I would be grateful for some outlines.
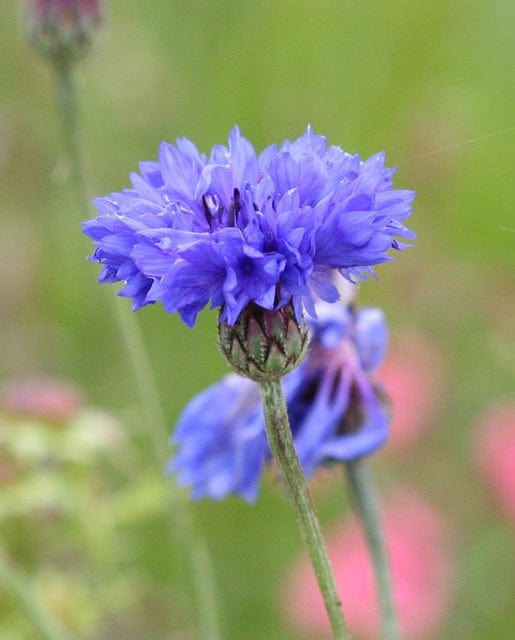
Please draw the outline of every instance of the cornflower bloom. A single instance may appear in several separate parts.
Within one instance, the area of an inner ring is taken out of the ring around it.
[[[83,230],[96,245],[91,259],[101,263],[100,283],[124,282],[119,294],[133,300],[133,310],[158,301],[168,313],[177,313],[190,328],[205,305],[219,309],[219,345],[234,371],[260,383],[263,413],[255,401],[256,385],[230,378],[192,401],[181,419],[176,436],[182,448],[171,467],[179,471],[179,480],[193,486],[193,495],[220,498],[233,491],[250,500],[257,495],[261,467],[268,456],[267,441],[288,487],[336,638],[349,640],[329,561],[303,472],[310,474],[318,463],[331,459],[353,460],[371,452],[385,440],[388,421],[377,393],[367,376],[384,344],[384,324],[349,310],[350,319],[338,320],[338,312],[328,312],[314,332],[313,348],[306,362],[295,371],[305,354],[308,340],[304,311],[316,319],[315,300],[334,303],[340,296],[332,281],[336,271],[352,282],[371,273],[374,265],[390,260],[389,249],[402,250],[413,234],[403,223],[410,214],[414,192],[392,189],[393,169],[385,168],[383,152],[365,160],[326,143],[326,139],[308,129],[298,140],[270,146],[258,155],[236,126],[230,131],[228,147],[216,144],[207,158],[188,139],[179,139],[175,146],[162,142],[158,162],[141,162],[139,174],[132,174],[132,188],[94,200],[100,215],[84,223]],[[211,399],[228,400],[223,417],[211,415]],[[331,335],[344,325],[341,342],[331,345]],[[237,385],[243,386],[240,401],[232,398]],[[292,434],[297,441],[297,459]]]
[[[382,312],[373,308],[360,309],[319,302],[316,306],[318,319],[310,321],[311,345],[306,358],[299,366],[282,379],[296,451],[306,476],[312,475],[317,466],[332,461],[348,461],[370,454],[384,443],[388,434],[389,416],[380,387],[373,380],[371,375],[382,361],[386,351],[387,329]],[[257,498],[263,466],[272,458],[267,444],[263,412],[259,400],[259,387],[256,382],[231,374],[193,398],[180,417],[173,436],[179,449],[168,469],[177,474],[178,482],[191,487],[192,498],[222,499],[232,492],[251,502]]]
[[[198,313],[207,305],[221,309],[220,322],[234,325],[246,307],[254,305],[263,310],[275,310],[291,305],[298,324],[305,310],[314,316],[314,299],[336,302],[339,295],[331,280],[335,269],[351,280],[368,275],[374,265],[391,260],[387,250],[408,246],[394,238],[413,238],[413,233],[402,224],[411,212],[412,191],[392,189],[393,169],[384,167],[384,152],[363,160],[335,146],[327,146],[326,139],[309,128],[298,140],[268,147],[258,155],[236,126],[229,134],[229,146],[214,145],[209,156],[201,155],[193,143],[183,137],[174,145],[161,143],[158,162],[141,162],[139,174],[131,174],[132,188],[93,201],[100,214],[82,226],[96,247],[91,259],[102,264],[100,283],[124,282],[119,295],[131,298],[133,310],[160,301],[169,313],[177,312],[188,326],[193,326]]]

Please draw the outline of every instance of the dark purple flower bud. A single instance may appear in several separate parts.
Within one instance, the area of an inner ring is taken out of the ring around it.
[[[68,66],[83,56],[89,49],[101,21],[102,13],[101,0],[28,0],[27,7],[27,26],[29,43],[45,57],[49,58],[55,64],[61,66]]]

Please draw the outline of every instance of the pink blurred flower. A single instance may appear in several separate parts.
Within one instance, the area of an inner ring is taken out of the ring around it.
[[[17,417],[30,418],[56,424],[63,423],[73,418],[83,403],[83,398],[81,393],[72,383],[47,377],[29,379],[9,384],[2,389],[0,404],[1,408],[6,412]]]
[[[28,4],[31,11],[41,20],[48,22],[55,20],[59,20],[65,23],[71,23],[79,17],[87,17],[91,20],[97,22],[100,20],[100,0],[29,0]]]
[[[433,342],[417,334],[405,334],[394,338],[386,361],[379,372],[379,377],[390,397],[392,404],[392,413],[391,436],[386,448],[403,447],[412,443],[426,429],[431,426],[442,404],[446,385],[446,370],[444,356]]]
[[[17,476],[19,469],[18,463],[8,454],[4,452],[0,452],[0,487],[7,484]]]
[[[394,586],[394,595],[403,634],[407,640],[425,640],[433,637],[440,627],[448,609],[450,591],[451,559],[446,543],[448,539],[448,527],[442,517],[413,493],[402,493],[388,507],[383,518]],[[367,550],[360,527],[356,521],[350,520],[334,525],[326,538],[345,615],[351,633],[357,638],[378,638],[380,625],[376,597],[375,584]],[[332,638],[329,624],[318,588],[307,557],[302,557],[294,566],[285,583],[283,604],[286,621],[304,638]]]
[[[499,505],[515,523],[515,399],[505,399],[494,402],[478,419],[476,428],[478,435],[475,444],[475,454],[480,472],[492,490]]]

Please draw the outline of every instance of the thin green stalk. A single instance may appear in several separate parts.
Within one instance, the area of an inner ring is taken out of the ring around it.
[[[74,192],[74,196],[81,212],[89,212],[85,183],[83,177],[82,160],[80,151],[79,132],[79,115],[76,82],[76,76],[71,64],[62,63],[53,65],[54,72],[55,92],[58,113],[62,131],[63,144],[66,155],[67,169],[69,173],[69,181]]]
[[[400,640],[401,637],[393,599],[393,594],[388,560],[381,525],[377,499],[372,477],[364,459],[356,459],[345,464],[353,498],[356,506],[356,510],[362,523],[373,564],[382,620],[382,640]]]
[[[221,638],[219,618],[216,601],[214,572],[209,550],[205,542],[197,532],[189,504],[183,494],[177,491],[172,483],[167,483],[167,498],[175,515],[173,522],[180,546],[189,552],[199,630],[199,640],[217,640]],[[153,371],[147,354],[139,326],[134,316],[117,304],[117,317],[128,353],[139,394],[147,429],[152,439],[154,457],[161,470],[166,465],[168,452],[163,445],[166,428],[165,418],[160,403]]]
[[[7,558],[0,551],[0,588],[11,595],[25,612],[27,617],[38,632],[38,637],[42,640],[73,640],[73,636],[66,631],[59,621],[54,618],[50,612],[41,605],[28,578],[13,566]]]
[[[161,464],[166,462],[167,449],[163,447],[163,442],[167,437],[166,420],[161,405],[157,389],[157,385],[138,321],[134,314],[130,312],[122,300],[111,297],[116,307],[117,320],[124,344],[127,350],[130,364],[142,409],[146,427],[152,438],[154,451],[157,461]]]
[[[293,503],[302,535],[308,551],[336,640],[351,640],[343,618],[341,606],[325,543],[321,529],[303,472],[294,448],[281,381],[277,380],[261,382],[261,391],[263,402],[268,442],[279,467]]]
[[[174,525],[178,544],[183,552],[180,557],[189,557],[195,598],[200,640],[219,640],[221,636],[215,594],[216,590],[211,560],[207,546],[196,530],[189,504],[181,494],[173,489],[173,485],[169,482],[167,494],[174,517],[169,520],[169,524]],[[113,297],[118,325],[129,359],[146,429],[151,438],[154,457],[160,468],[164,467],[167,452],[164,444],[167,429],[152,368],[137,319],[134,315],[121,307],[117,300]],[[81,216],[85,219],[90,216],[83,171],[79,137],[78,105],[74,71],[71,66],[54,66],[57,106],[62,127],[65,150],[68,157],[70,181]]]

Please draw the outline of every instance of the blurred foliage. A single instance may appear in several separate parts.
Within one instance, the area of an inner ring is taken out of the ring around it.
[[[418,191],[412,225],[418,236],[414,248],[378,270],[378,279],[363,284],[359,302],[384,306],[394,331],[404,327],[430,337],[444,350],[452,373],[443,419],[415,448],[394,459],[378,454],[374,469],[384,489],[407,483],[416,487],[454,521],[459,572],[450,618],[441,636],[481,640],[513,637],[513,534],[494,510],[471,465],[470,420],[489,400],[512,392],[515,373],[515,227],[511,183],[515,159],[514,4],[506,0],[417,3],[404,0],[346,3],[330,0],[143,2],[113,1],[99,43],[80,69],[82,133],[91,196],[123,188],[139,160],[155,158],[159,142],[187,135],[204,150],[223,140],[235,122],[257,147],[300,135],[308,122],[333,143],[364,156],[386,148],[389,162],[399,168],[395,184]],[[62,153],[50,71],[24,44],[19,7],[4,1],[0,45],[0,176],[2,232],[0,238],[1,375],[3,382],[37,373],[69,377],[84,389],[91,403],[119,413],[118,444],[93,448],[94,432],[105,435],[103,418],[91,413],[61,432],[44,425],[0,420],[1,443],[24,473],[1,483],[0,526],[7,549],[62,623],[82,638],[191,638],[193,615],[169,528],[174,523],[163,494],[165,483],[134,405],[134,384],[107,298],[115,295],[114,287],[96,286],[97,266],[84,260],[91,248],[79,229],[80,218],[66,185],[67,165]],[[289,505],[273,480],[266,482],[262,498],[253,507],[232,499],[219,504],[195,503],[193,512],[214,557],[225,639],[293,638],[282,626],[276,602],[282,574],[301,548]],[[215,343],[215,313],[205,312],[193,331],[155,306],[138,312],[170,426],[188,398],[226,370]],[[0,590],[0,611],[7,611],[0,636],[19,640],[37,637]],[[323,522],[332,522],[345,504],[339,487],[333,484],[317,496]]]

